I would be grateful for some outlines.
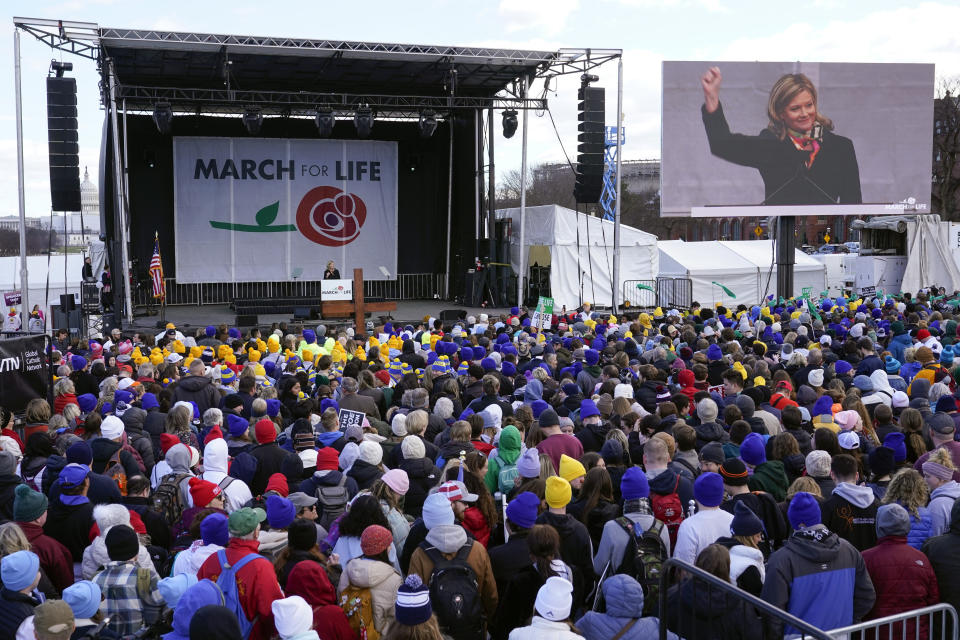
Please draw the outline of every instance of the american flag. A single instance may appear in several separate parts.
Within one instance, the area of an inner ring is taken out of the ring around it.
[[[159,246],[158,235],[155,235],[155,244],[149,270],[152,282],[153,296],[155,298],[165,299],[165,283],[163,274],[163,270]]]

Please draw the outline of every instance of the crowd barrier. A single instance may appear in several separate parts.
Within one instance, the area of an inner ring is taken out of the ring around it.
[[[689,278],[657,277],[656,279],[644,280],[628,280],[623,282],[623,302],[629,302],[632,307],[649,308],[660,307],[664,308],[689,309],[692,303],[692,282]]]

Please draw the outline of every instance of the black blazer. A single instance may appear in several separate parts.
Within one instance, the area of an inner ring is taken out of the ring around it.
[[[852,140],[825,130],[820,149],[812,166],[808,169],[804,164],[809,154],[796,148],[790,139],[779,140],[771,130],[765,129],[756,136],[731,133],[721,105],[714,113],[708,113],[704,105],[701,109],[703,122],[712,154],[733,163],[758,169],[764,182],[765,196],[764,205],[859,204],[862,200],[858,165]]]

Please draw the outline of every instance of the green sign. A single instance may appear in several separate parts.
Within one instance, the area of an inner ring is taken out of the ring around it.
[[[530,323],[540,330],[545,329],[552,329],[552,319],[554,303],[553,298],[545,297],[540,296],[537,305]]]

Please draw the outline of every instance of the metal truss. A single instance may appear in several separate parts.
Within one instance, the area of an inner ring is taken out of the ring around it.
[[[367,105],[382,117],[391,117],[391,113],[406,116],[430,108],[439,113],[457,110],[495,109],[542,110],[547,107],[547,100],[538,98],[530,98],[459,96],[414,96],[262,91],[245,91],[222,89],[189,89],[119,85],[117,100],[126,103],[128,111],[153,111],[156,102],[168,102],[175,111],[194,114],[199,107],[206,114],[240,114],[246,106],[259,106],[265,115],[288,115],[313,116],[318,108],[330,109],[336,115],[352,117],[357,105]]]
[[[603,212],[603,220],[614,221],[615,217],[616,202],[618,197],[617,186],[617,163],[618,151],[625,143],[625,130],[619,131],[619,147],[618,143],[618,134],[617,127],[605,127],[605,170],[603,176],[603,188],[599,203]]]
[[[568,48],[559,50],[556,58],[550,65],[545,67],[537,74],[538,78],[550,78],[562,75],[575,74],[580,74],[622,57],[622,49],[572,49]]]

